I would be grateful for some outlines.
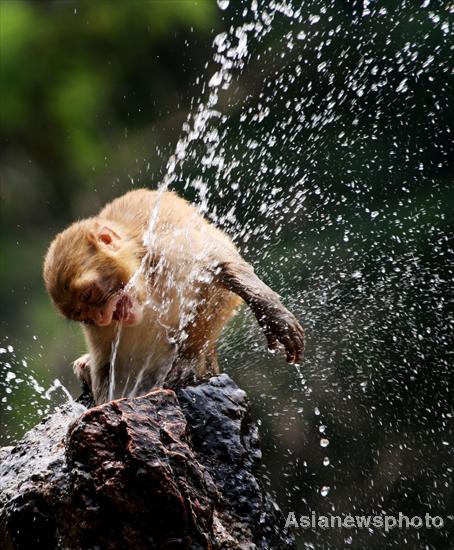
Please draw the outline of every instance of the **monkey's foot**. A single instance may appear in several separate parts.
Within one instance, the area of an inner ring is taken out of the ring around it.
[[[73,362],[73,370],[76,376],[80,381],[84,387],[84,389],[91,391],[92,385],[91,381],[90,368],[90,354],[84,354]]]

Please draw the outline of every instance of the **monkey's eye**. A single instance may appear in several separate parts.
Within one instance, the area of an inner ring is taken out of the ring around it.
[[[89,287],[81,293],[79,298],[81,302],[86,303],[92,302],[94,298],[95,292],[93,287]]]
[[[78,320],[80,318],[82,311],[80,310],[75,310],[74,312],[73,310],[72,317],[74,320]]]

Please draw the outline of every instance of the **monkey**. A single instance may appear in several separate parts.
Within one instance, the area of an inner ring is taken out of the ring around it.
[[[283,345],[288,363],[299,363],[304,349],[304,332],[296,317],[286,309],[275,292],[256,275],[251,265],[244,260],[227,234],[205,219],[194,206],[171,191],[139,189],[129,192],[107,204],[96,216],[77,221],[56,236],[50,245],[44,260],[43,277],[48,294],[59,312],[68,319],[81,322],[88,350],[86,354],[74,362],[74,370],[77,376],[91,391],[97,404],[128,395],[137,395],[158,386],[175,387],[189,376],[198,379],[219,373],[216,351],[216,342],[222,329],[243,301],[251,308],[266,337],[269,349],[274,351],[279,343]]]

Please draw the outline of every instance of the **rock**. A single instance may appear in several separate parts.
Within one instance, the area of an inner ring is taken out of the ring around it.
[[[84,408],[76,404],[68,405],[44,420],[36,427],[28,432],[16,446],[2,448],[0,468],[0,549],[16,549],[28,548],[45,549],[58,548],[56,540],[56,517],[59,513],[63,498],[68,489],[68,475],[65,453],[64,441],[69,422],[83,412]]]
[[[284,529],[285,520],[273,500],[264,491],[256,475],[261,457],[257,429],[251,419],[246,394],[224,373],[198,385],[176,390],[156,389],[141,397],[119,399],[87,410],[78,405],[68,405],[31,430],[15,447],[2,449],[0,471],[0,548],[5,549],[150,549],[212,549],[243,548],[274,549],[294,547],[293,536]]]
[[[181,407],[188,421],[193,449],[197,452],[198,459],[211,474],[219,494],[216,507],[217,515],[231,536],[245,547],[253,542],[260,549],[292,548],[293,538],[283,530],[285,521],[275,503],[263,490],[256,474],[261,462],[261,455],[257,425],[252,421],[246,393],[242,390],[225,373],[212,378],[207,383],[185,388],[178,392]]]

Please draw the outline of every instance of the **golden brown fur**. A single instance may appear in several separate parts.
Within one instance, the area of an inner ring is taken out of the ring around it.
[[[173,193],[142,189],[130,192],[108,204],[96,217],[76,222],[55,238],[48,251],[44,265],[44,278],[47,289],[56,306],[66,317],[82,321],[89,353],[75,364],[76,373],[91,386],[98,403],[110,398],[143,391],[153,386],[176,381],[189,372],[199,376],[217,372],[215,344],[220,332],[243,298],[254,311],[267,336],[270,347],[275,347],[278,340],[286,346],[288,361],[298,360],[302,349],[302,330],[295,318],[284,308],[274,293],[256,277],[251,267],[242,260],[231,240],[225,234],[202,218],[194,207]],[[144,244],[144,236],[150,239]]]

